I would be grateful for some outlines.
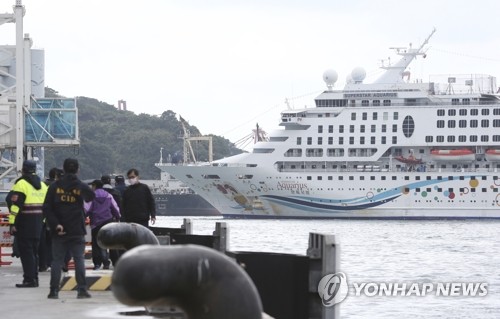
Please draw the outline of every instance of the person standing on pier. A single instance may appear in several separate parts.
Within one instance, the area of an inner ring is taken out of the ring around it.
[[[155,201],[150,189],[147,185],[139,182],[139,173],[137,169],[133,168],[126,173],[130,184],[125,191],[123,195],[122,202],[123,210],[122,215],[125,222],[131,222],[139,224],[149,228],[149,222],[151,219],[151,224],[154,224],[156,220],[156,216]]]
[[[24,160],[22,168],[22,176],[16,182],[7,196],[6,200],[10,213],[9,217],[10,233],[15,236],[18,244],[23,271],[23,282],[20,284],[16,284],[16,288],[30,288],[39,286],[38,279],[38,251],[43,222],[42,207],[47,191],[47,187],[36,174],[36,162],[29,160]]]
[[[58,299],[58,294],[63,263],[66,253],[70,251],[75,263],[75,271],[77,286],[77,299],[92,297],[87,291],[86,284],[84,257],[85,249],[85,236],[86,232],[85,221],[84,202],[92,201],[96,196],[89,186],[78,179],[77,174],[80,165],[76,159],[68,158],[64,161],[63,167],[64,173],[62,178],[52,183],[47,192],[47,196],[43,205],[43,212],[47,219],[50,228],[52,232],[52,247],[53,259],[51,267],[50,292],[47,297],[50,299]]]

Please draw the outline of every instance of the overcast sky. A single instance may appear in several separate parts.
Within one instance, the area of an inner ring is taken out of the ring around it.
[[[421,58],[411,65],[412,79],[421,78],[427,81],[430,74],[453,74],[484,73],[500,77],[500,0],[455,1],[423,0],[414,1],[394,0],[304,1],[278,0],[178,1],[156,0],[143,1],[121,0],[23,0],[26,10],[23,30],[33,38],[35,48],[45,48],[45,85],[57,90],[63,95],[92,97],[116,106],[119,99],[127,100],[128,110],[138,113],[159,114],[169,109],[181,115],[205,134],[221,135],[234,142],[250,133],[257,123],[268,132],[278,126],[280,112],[286,109],[284,101],[288,98],[292,107],[312,106],[314,97],[325,88],[322,77],[324,70],[334,68],[339,74],[338,89],[354,67],[363,66],[369,75],[367,81],[374,80],[381,60],[393,55],[388,47],[419,45],[436,26],[437,31],[431,40],[426,60]],[[0,30],[0,44],[15,44],[14,25],[1,25]],[[0,13],[11,13],[16,0],[1,0]]]

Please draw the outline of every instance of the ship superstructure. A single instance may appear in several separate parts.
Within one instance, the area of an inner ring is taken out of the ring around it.
[[[206,199],[225,216],[254,217],[348,218],[500,218],[499,188],[500,148],[500,99],[495,77],[487,75],[432,76],[429,82],[411,81],[407,66],[418,56],[426,56],[425,47],[434,30],[418,48],[395,48],[401,58],[396,64],[384,66],[385,73],[373,83],[363,83],[366,73],[361,67],[354,69],[348,82],[342,90],[333,89],[338,76],[332,69],[322,74],[328,89],[315,98],[315,108],[288,110],[281,113],[280,129],[270,133],[268,140],[256,143],[251,153],[245,153],[208,163],[189,166],[165,164],[156,164],[159,168],[172,174]]]

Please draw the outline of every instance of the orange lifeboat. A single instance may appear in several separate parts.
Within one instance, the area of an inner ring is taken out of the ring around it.
[[[500,149],[487,149],[485,153],[485,157],[487,161],[500,161]]]
[[[457,149],[453,150],[431,150],[431,158],[437,161],[472,161],[476,158],[474,152],[468,149]]]
[[[400,156],[396,156],[395,159],[403,163],[410,165],[416,165],[421,164],[423,163],[422,159],[418,159],[413,156],[406,157]]]

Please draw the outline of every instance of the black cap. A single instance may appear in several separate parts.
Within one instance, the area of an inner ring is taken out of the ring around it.
[[[23,162],[22,171],[27,174],[31,174],[36,173],[36,162],[32,160],[26,160]]]
[[[78,170],[79,166],[78,159],[68,158],[64,160],[63,169],[65,173],[69,173],[76,174]]]
[[[101,180],[103,184],[111,184],[111,177],[108,175],[103,175],[102,177],[101,175]]]
[[[124,176],[122,175],[118,175],[116,176],[115,177],[115,182],[124,182],[125,180]]]
[[[98,189],[99,189],[103,187],[103,182],[101,180],[95,179],[97,180],[94,180],[89,184],[95,186],[97,190]]]

